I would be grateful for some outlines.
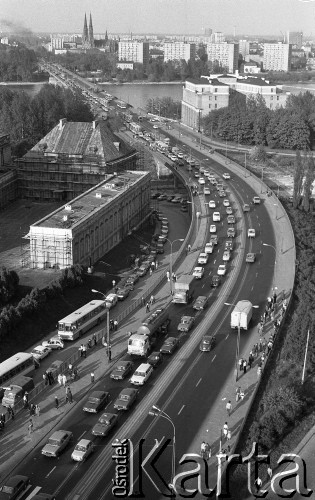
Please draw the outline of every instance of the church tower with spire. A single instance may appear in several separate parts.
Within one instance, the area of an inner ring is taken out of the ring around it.
[[[92,17],[90,12],[89,27],[89,31],[88,35],[89,43],[89,48],[94,48],[95,44],[94,43],[94,35],[93,30]]]
[[[82,38],[82,47],[85,48],[89,48],[87,47],[89,40],[89,35],[88,31],[87,22],[86,13],[84,19],[84,24]]]

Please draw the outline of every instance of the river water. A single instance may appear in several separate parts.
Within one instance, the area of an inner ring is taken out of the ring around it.
[[[133,84],[111,85],[104,85],[104,90],[121,100],[125,101],[135,108],[140,108],[144,109],[148,100],[154,98],[170,97],[176,101],[180,101],[182,98],[182,91],[183,83],[169,84],[161,83],[163,84]],[[32,97],[48,82],[43,83],[17,84],[8,84],[2,87],[12,90],[22,90],[26,92]],[[290,85],[283,85],[283,90],[296,94],[309,90],[310,92],[315,93],[315,82],[310,83],[298,83]],[[0,89],[1,91],[2,85],[1,84]]]

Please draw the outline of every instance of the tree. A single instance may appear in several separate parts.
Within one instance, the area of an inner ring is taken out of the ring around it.
[[[302,206],[304,210],[304,211],[308,212],[310,209],[310,201],[312,194],[312,188],[315,178],[315,174],[314,161],[313,156],[310,155],[305,158],[305,167],[304,172],[305,174],[303,190],[303,195]]]
[[[300,151],[296,151],[295,168],[294,176],[293,195],[293,205],[296,209],[299,205],[302,197],[302,191],[304,172],[304,167]]]
[[[15,294],[17,290],[19,282],[19,278],[16,272],[12,270],[9,271],[3,266],[0,271],[0,303],[4,304],[8,303]]]

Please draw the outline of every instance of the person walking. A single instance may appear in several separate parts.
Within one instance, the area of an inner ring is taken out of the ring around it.
[[[227,440],[230,441],[231,439],[231,432],[229,429],[227,435]]]
[[[166,273],[167,281],[170,281],[170,273],[168,270]]]
[[[152,267],[150,267],[149,272],[150,276],[152,276],[153,272]]]
[[[272,478],[272,467],[271,469],[270,464],[267,469],[267,474],[269,478],[270,481]]]
[[[117,331],[118,327],[118,322],[116,318],[114,321],[114,331]]]
[[[226,404],[226,409],[228,416],[229,418],[232,410],[232,405],[230,399]]]
[[[243,369],[243,360],[244,359],[240,358],[238,363],[239,365],[239,370],[242,371]]]
[[[243,366],[244,376],[246,374],[247,368],[247,362],[245,358],[243,361]]]
[[[91,338],[89,339],[88,340],[88,348],[91,349],[92,347],[92,342]]]
[[[47,374],[49,385],[53,385],[54,381],[53,375],[51,371],[49,370],[46,371]]]
[[[30,436],[33,433],[34,427],[32,419],[30,417],[28,427],[28,432]]]
[[[108,357],[109,363],[111,360],[111,354],[112,356],[111,352],[111,348],[109,348],[108,353]]]
[[[23,397],[23,405],[25,409],[27,409],[29,405],[28,400],[28,392],[26,391]]]
[[[56,395],[55,398],[55,407],[58,411],[59,407],[59,401]]]
[[[240,394],[240,399],[243,400],[244,400],[245,395],[244,390],[241,389]]]
[[[67,383],[67,378],[65,374],[63,374],[62,377],[62,383],[65,388]]]
[[[12,406],[9,406],[8,408],[10,415],[11,419],[14,420],[15,416],[14,410],[13,410]]]
[[[80,357],[83,357],[83,344],[81,344],[79,349],[80,353]]]
[[[93,343],[95,347],[97,344],[97,338],[95,333],[93,333],[92,337],[93,339]]]
[[[252,352],[251,350],[249,356],[248,361],[248,365],[250,370],[254,361],[254,357]]]
[[[155,299],[153,295],[151,295],[150,300],[151,305],[153,305],[155,301]]]
[[[207,460],[209,460],[211,458],[212,452],[210,444],[207,441],[205,448],[206,461]]]
[[[0,421],[2,425],[3,430],[5,426],[5,415],[3,412],[0,417]]]
[[[91,383],[94,383],[95,379],[95,376],[93,370],[90,375],[91,377]]]
[[[146,312],[149,312],[150,310],[150,306],[148,301],[146,304]]]
[[[225,439],[227,439],[228,429],[229,431],[228,426],[227,422],[226,421],[223,427],[223,434]]]
[[[141,298],[141,302],[142,306],[145,306],[145,300],[143,296]]]
[[[236,402],[238,402],[240,398],[241,388],[240,386],[236,388]]]
[[[201,444],[201,447],[200,454],[202,458],[206,458],[206,444],[204,440]]]
[[[69,387],[69,390],[67,394],[68,394],[68,400],[71,405],[73,402],[73,397],[71,389]]]
[[[87,348],[86,345],[83,344],[82,346],[83,354],[84,358],[86,359]]]
[[[258,366],[257,371],[257,375],[258,379],[260,379],[262,371],[262,367],[260,366]]]
[[[37,403],[37,405],[35,405],[35,414],[38,418],[40,415],[40,407]]]
[[[32,403],[29,408],[29,412],[30,416],[31,417],[35,415],[35,405]]]
[[[43,375],[43,380],[45,381],[45,385],[48,385],[48,379],[47,374],[45,371]]]
[[[277,295],[276,291],[274,291],[273,296],[273,304],[275,305],[277,302]]]

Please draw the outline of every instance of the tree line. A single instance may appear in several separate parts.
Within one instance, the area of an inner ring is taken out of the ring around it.
[[[33,81],[33,75],[37,68],[37,58],[34,50],[31,50],[22,45],[17,47],[0,44],[0,81],[6,82]]]
[[[151,113],[157,115],[168,118],[173,118],[180,119],[181,115],[181,101],[176,101],[169,97],[163,97],[161,98],[151,98],[146,101],[145,110],[146,108],[147,113]]]
[[[276,149],[308,150],[313,148],[315,137],[315,96],[308,91],[303,94],[289,96],[285,108],[281,107],[273,110],[267,108],[264,98],[260,95],[246,97],[239,93],[231,91],[230,106],[211,111],[202,121],[205,135],[239,143],[251,145],[261,145]]]

